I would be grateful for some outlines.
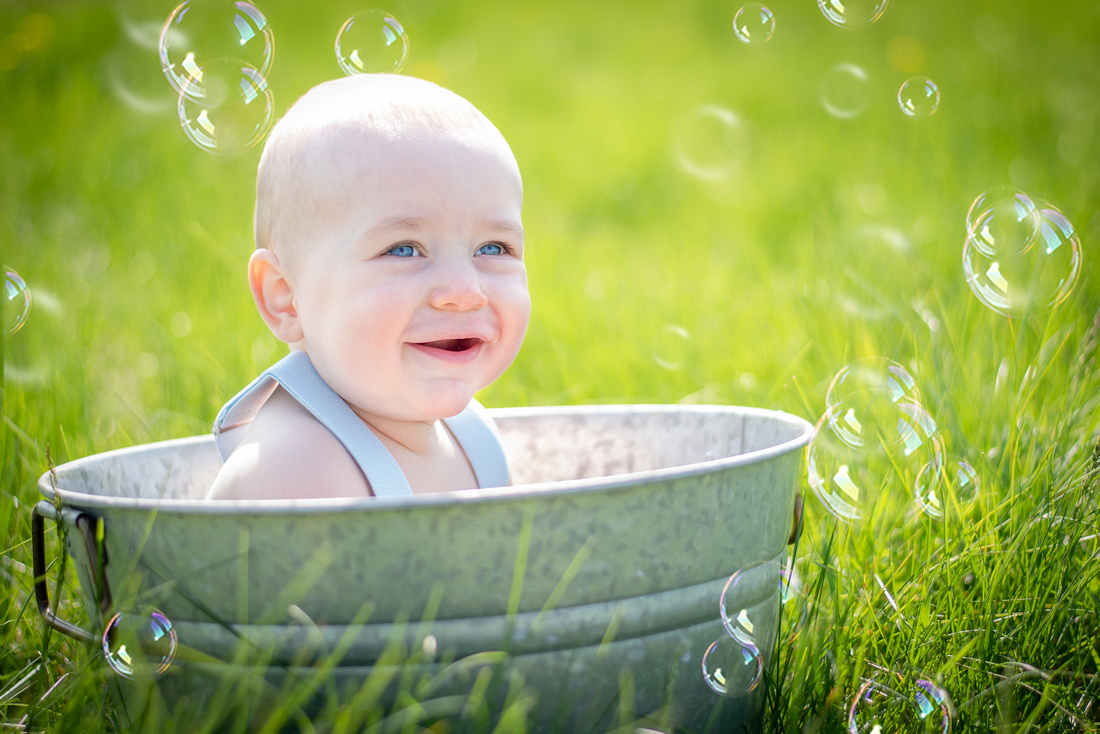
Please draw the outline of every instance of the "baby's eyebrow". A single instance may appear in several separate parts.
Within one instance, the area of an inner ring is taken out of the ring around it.
[[[394,216],[380,222],[370,229],[371,234],[395,230],[418,232],[428,228],[428,222],[426,217],[418,216]],[[508,219],[495,219],[483,222],[481,226],[486,230],[496,233],[512,235],[518,237],[523,237],[523,230],[522,225],[515,221]]]
[[[377,232],[397,229],[398,230],[404,230],[419,231],[424,229],[426,225],[426,218],[418,216],[396,216],[384,220],[371,228],[371,232]]]
[[[492,220],[485,223],[487,229],[498,233],[509,234],[519,237],[523,237],[523,228],[519,223],[509,220]]]

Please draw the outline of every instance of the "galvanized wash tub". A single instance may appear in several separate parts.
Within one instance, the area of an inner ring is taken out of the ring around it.
[[[726,406],[589,406],[493,410],[516,486],[397,498],[207,503],[203,498],[221,464],[211,436],[142,445],[72,461],[43,476],[33,522],[36,577],[45,570],[44,518],[62,524],[85,598],[92,632],[62,621],[50,609],[45,582],[36,583],[39,608],[51,625],[94,644],[115,611],[160,609],[178,634],[179,652],[163,676],[144,681],[115,679],[117,706],[136,726],[154,705],[202,717],[224,681],[259,680],[253,688],[261,714],[297,680],[313,680],[318,695],[301,699],[301,717],[335,702],[352,707],[376,700],[362,682],[383,688],[383,702],[406,678],[381,675],[405,651],[420,678],[438,676],[429,694],[470,715],[475,688],[492,718],[505,703],[529,706],[537,731],[604,731],[628,715],[651,716],[652,728],[690,732],[756,730],[765,686],[744,697],[720,697],[705,683],[700,660],[710,644],[726,634],[719,616],[719,596],[732,573],[742,570],[736,603],[755,620],[755,642],[767,665],[776,641],[779,569],[786,557],[809,422],[780,412]],[[451,661],[488,651],[501,652],[449,667]],[[336,667],[317,673],[326,656]]]

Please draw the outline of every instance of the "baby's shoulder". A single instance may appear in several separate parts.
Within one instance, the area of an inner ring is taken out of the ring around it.
[[[260,410],[247,433],[220,470],[206,499],[302,499],[328,497],[361,497],[370,495],[366,480],[353,458],[331,432],[306,409],[282,389],[277,389]]]

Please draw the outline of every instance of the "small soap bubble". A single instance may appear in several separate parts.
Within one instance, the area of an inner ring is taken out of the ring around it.
[[[953,708],[950,698],[945,690],[929,680],[917,680],[914,685],[913,698],[918,718],[922,724],[917,730],[925,732],[939,732],[946,734],[951,731],[952,719],[951,712]]]
[[[675,127],[673,151],[677,164],[688,174],[706,180],[722,180],[731,176],[743,158],[747,148],[746,133],[740,120],[731,110],[715,105],[704,105],[678,121]]]
[[[901,438],[898,428],[899,406],[905,401],[919,403],[920,395],[914,378],[903,366],[892,360],[877,356],[857,359],[841,368],[830,383],[826,397],[826,414],[829,418],[829,425],[839,439],[853,449],[864,449],[875,437],[870,432],[878,431],[880,438],[889,437],[890,443]]]
[[[739,9],[734,16],[733,23],[734,32],[739,41],[747,45],[755,45],[764,43],[770,40],[775,30],[775,19],[770,9],[760,3],[749,3]]]
[[[746,695],[756,689],[763,677],[763,657],[755,645],[746,643],[724,635],[708,647],[702,658],[702,672],[707,685],[718,694],[732,697]]]
[[[168,618],[161,611],[153,609],[147,613],[116,613],[106,626],[102,639],[102,648],[108,664],[119,675],[131,679],[145,679],[158,677],[164,673],[174,660],[177,646],[177,634]]]
[[[756,627],[743,605],[746,590],[743,586],[745,577],[743,572],[739,570],[732,574],[722,590],[719,601],[720,614],[723,625],[728,633],[735,639],[747,645],[755,645]]]
[[[820,101],[827,112],[837,118],[846,119],[854,118],[864,112],[868,105],[870,94],[868,75],[861,67],[848,63],[841,63],[834,67],[823,75],[819,87]]]
[[[235,59],[220,59],[211,62],[203,69],[199,71],[180,96],[178,106],[180,124],[189,139],[206,152],[227,156],[239,155],[259,142],[269,130],[273,120],[273,99],[266,80],[258,71]]]
[[[5,265],[5,309],[6,313],[5,320],[9,334],[13,334],[22,329],[25,324],[31,308],[32,301],[31,292],[23,278],[14,270]]]
[[[897,97],[899,106],[903,114],[912,119],[920,119],[929,117],[937,111],[940,101],[940,93],[935,83],[930,78],[918,76],[906,80],[899,89]]]
[[[916,708],[912,701],[901,693],[881,684],[872,681],[864,684],[857,693],[849,709],[848,722],[848,731],[852,734],[884,734],[896,732],[918,732],[918,717]]]
[[[368,73],[398,73],[404,66],[408,56],[408,37],[401,23],[388,12],[376,9],[371,9],[358,12],[343,23],[338,32],[335,43],[335,51],[337,62],[345,74],[349,76]]]
[[[655,338],[653,348],[653,355],[656,362],[665,369],[670,370],[680,369],[686,363],[691,339],[690,334],[683,327],[669,325],[662,328]]]
[[[838,27],[849,29],[855,29],[867,26],[875,22],[883,15],[888,5],[888,0],[818,0],[818,6],[825,18]]]
[[[185,0],[172,11],[163,27],[159,42],[159,53],[163,72],[175,90],[180,93],[195,94],[203,89],[201,82],[196,85],[196,78],[209,63],[217,59],[227,58],[240,59],[244,65],[256,70],[261,76],[266,77],[271,67],[274,47],[273,35],[266,18],[259,8],[248,2],[204,2]]]
[[[1038,234],[1015,252],[1002,252],[1001,245],[1010,250],[1023,240],[1022,236],[998,236],[988,234],[996,230],[986,223],[988,218],[996,216],[996,209],[991,209],[977,219],[974,231],[967,239],[963,249],[963,267],[969,288],[985,306],[1006,316],[1019,317],[1047,312],[1065,301],[1077,283],[1081,268],[1081,246],[1079,237],[1069,220],[1057,209],[1044,205],[1039,210]]]
[[[964,460],[941,462],[938,457],[924,466],[915,482],[915,496],[918,507],[927,515],[937,518],[942,518],[948,508],[956,507],[961,515],[973,508],[980,491],[980,484],[977,473],[973,466]]]

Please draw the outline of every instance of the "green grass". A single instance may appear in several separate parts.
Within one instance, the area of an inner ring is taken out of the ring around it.
[[[866,678],[904,692],[916,679],[934,679],[951,695],[955,732],[1096,731],[1100,726],[1100,583],[1097,427],[1100,422],[1097,244],[1100,239],[1100,6],[1084,2],[1055,3],[1042,11],[1022,1],[893,3],[880,22],[861,32],[829,26],[809,0],[775,0],[776,36],[760,48],[743,46],[733,38],[729,3],[445,3],[410,0],[393,9],[411,34],[409,73],[440,81],[480,106],[511,142],[524,174],[529,278],[535,310],[523,351],[511,370],[482,396],[488,406],[691,401],[742,404],[785,410],[817,421],[832,374],[858,356],[885,355],[910,368],[948,449],[977,468],[983,489],[974,511],[937,521],[910,510],[901,481],[893,478],[874,518],[849,526],[837,522],[808,491],[806,528],[798,552],[808,619],[770,671],[768,720],[776,732],[846,732],[848,706]],[[9,2],[0,5],[0,237],[3,261],[25,277],[35,300],[24,329],[4,336],[3,492],[0,507],[0,720],[15,730],[84,731],[112,728],[102,666],[72,640],[45,630],[32,601],[29,538],[36,479],[49,465],[114,448],[205,432],[221,403],[281,353],[255,312],[245,283],[257,149],[230,160],[204,154],[181,135],[172,110],[152,115],[131,110],[114,91],[112,64],[121,57],[136,91],[168,96],[153,52],[132,45],[120,22],[161,21],[173,4]],[[1051,312],[1013,321],[984,308],[969,291],[959,266],[968,206],[980,190],[1008,182],[1058,206],[1076,226],[1083,245],[1083,276],[1068,300]],[[331,54],[332,35],[359,4],[270,2],[261,3],[277,36],[271,84],[279,112],[312,85],[340,73]],[[679,169],[672,154],[681,120],[708,103],[735,111],[746,130],[734,174],[721,182],[698,181]],[[869,73],[870,107],[854,120],[837,120],[822,110],[817,89],[822,72],[841,62],[857,63]],[[913,73],[933,77],[943,94],[939,111],[927,120],[908,120],[896,109],[895,90]],[[75,578],[50,570],[64,616],[81,619]],[[899,250],[866,233],[884,227],[908,245]],[[522,729],[481,712],[485,731]],[[428,718],[391,721],[392,731],[416,731]]]

